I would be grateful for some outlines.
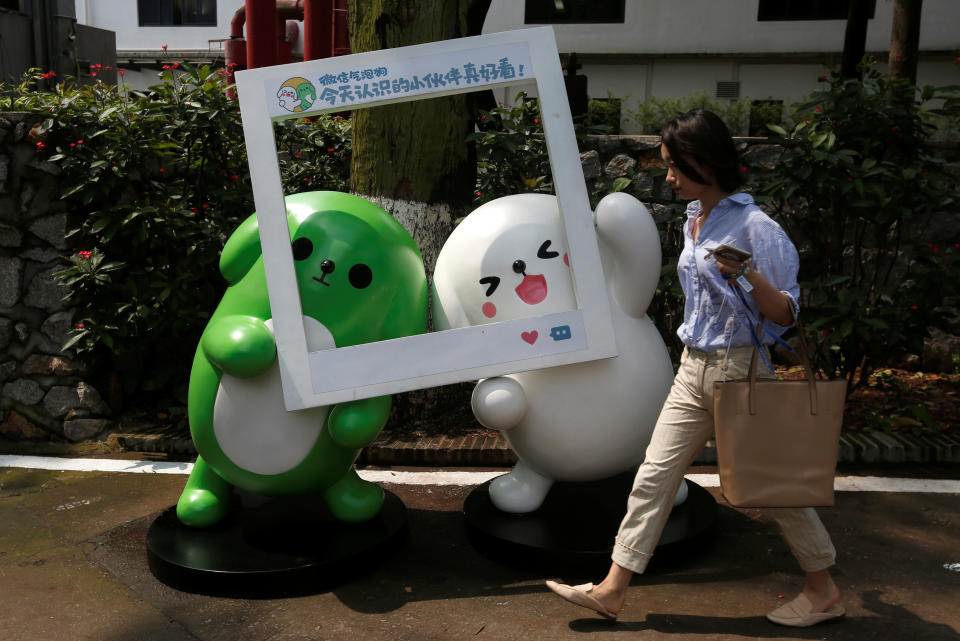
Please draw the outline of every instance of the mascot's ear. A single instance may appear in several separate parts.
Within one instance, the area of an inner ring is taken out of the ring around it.
[[[260,257],[262,252],[256,214],[252,214],[243,222],[239,226],[226,243],[222,252],[219,265],[221,273],[230,284],[236,283],[244,276]]]

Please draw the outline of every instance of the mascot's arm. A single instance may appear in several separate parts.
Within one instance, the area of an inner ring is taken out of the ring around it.
[[[327,421],[328,432],[331,439],[336,443],[341,446],[353,449],[358,449],[366,446],[376,438],[387,422],[391,406],[391,396],[386,396],[359,400],[335,405],[330,412]]]
[[[612,285],[612,291],[623,312],[637,318],[643,316],[655,293],[661,269],[661,249],[657,227],[646,208],[638,200],[622,191],[607,195],[601,200],[596,209],[595,221],[604,261],[605,276]]]
[[[506,430],[515,427],[524,417],[528,407],[523,388],[519,382],[512,378],[503,376],[481,380],[474,389],[471,400],[472,409],[478,421],[483,425],[491,429]]]
[[[214,320],[206,329],[201,340],[201,347],[210,362],[225,373],[238,378],[248,378],[262,373],[273,363],[276,356],[276,347],[274,335],[259,318],[251,316],[231,315]]]
[[[241,223],[228,240],[222,252],[219,265],[221,273],[229,283],[236,283],[245,275],[261,256],[261,250],[260,239],[256,215],[254,213]]]

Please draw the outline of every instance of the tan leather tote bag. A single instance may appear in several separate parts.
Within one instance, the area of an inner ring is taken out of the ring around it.
[[[846,392],[846,380],[815,379],[809,360],[804,331],[798,320],[797,324],[801,343],[800,358],[805,368],[806,380],[757,379],[758,348],[754,348],[747,378],[715,383],[714,392],[715,425],[719,473],[723,495],[731,505],[739,507],[805,507],[832,506],[834,502],[833,486]],[[757,328],[758,345],[763,319],[761,315]]]

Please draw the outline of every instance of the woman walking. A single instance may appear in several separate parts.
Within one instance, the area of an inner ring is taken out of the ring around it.
[[[667,180],[677,197],[690,200],[678,273],[685,298],[684,320],[677,332],[685,346],[678,372],[659,416],[645,459],[638,471],[615,542],[610,570],[601,583],[573,586],[547,581],[548,588],[563,598],[613,620],[621,610],[632,575],[645,571],[668,517],[684,474],[714,431],[713,382],[746,377],[753,349],[751,334],[759,314],[770,320],[766,328],[778,336],[792,324],[799,309],[797,275],[799,264],[796,249],[783,230],[754,203],[752,197],[737,190],[744,184],[736,148],[725,124],[712,112],[696,109],[668,123],[662,131],[661,155],[668,169]],[[787,626],[804,627],[842,616],[838,589],[827,569],[835,562],[835,549],[814,508],[776,508],[763,511],[778,524],[791,551],[806,574],[804,590],[794,600],[766,615],[770,621]],[[746,251],[752,256],[742,261],[732,256],[708,251],[724,244]],[[775,339],[765,335],[767,345]]]

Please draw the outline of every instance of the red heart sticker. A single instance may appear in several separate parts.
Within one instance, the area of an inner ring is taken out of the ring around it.
[[[535,343],[538,337],[538,332],[536,330],[529,332],[523,332],[520,337],[526,342],[532,345]]]

